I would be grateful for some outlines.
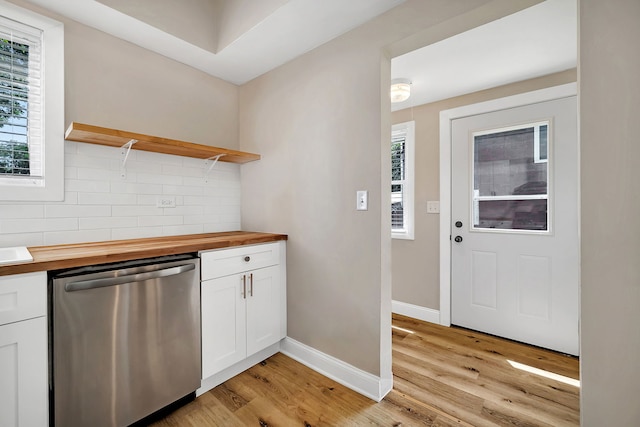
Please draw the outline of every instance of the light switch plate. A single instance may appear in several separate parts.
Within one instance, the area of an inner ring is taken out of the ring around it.
[[[440,213],[439,201],[427,201],[427,213],[435,214]]]
[[[357,193],[357,202],[356,209],[361,211],[365,211],[368,210],[368,191],[366,190],[358,190]]]

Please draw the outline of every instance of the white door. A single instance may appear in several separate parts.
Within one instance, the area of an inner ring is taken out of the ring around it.
[[[579,353],[578,322],[579,283],[577,106],[576,96],[452,120],[451,233],[451,318],[453,324],[575,355]]]

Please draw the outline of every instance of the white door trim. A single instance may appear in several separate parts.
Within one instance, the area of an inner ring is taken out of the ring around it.
[[[532,104],[573,96],[577,95],[577,82],[562,85],[507,97],[441,111],[440,116],[440,311],[440,325],[451,326],[451,248],[450,243],[451,215],[451,122],[455,119]]]

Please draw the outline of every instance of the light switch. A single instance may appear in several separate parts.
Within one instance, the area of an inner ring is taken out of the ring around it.
[[[356,209],[361,211],[365,211],[368,210],[368,191],[366,190],[358,190],[357,193],[357,204]]]
[[[440,201],[427,201],[427,213],[434,214],[440,213],[439,202]]]

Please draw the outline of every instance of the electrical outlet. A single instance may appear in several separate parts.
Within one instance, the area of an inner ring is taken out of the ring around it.
[[[176,207],[176,203],[175,198],[174,196],[158,196],[156,200],[156,206],[159,208],[174,208]]]
[[[439,201],[427,201],[427,213],[434,214],[440,213],[440,210]]]

